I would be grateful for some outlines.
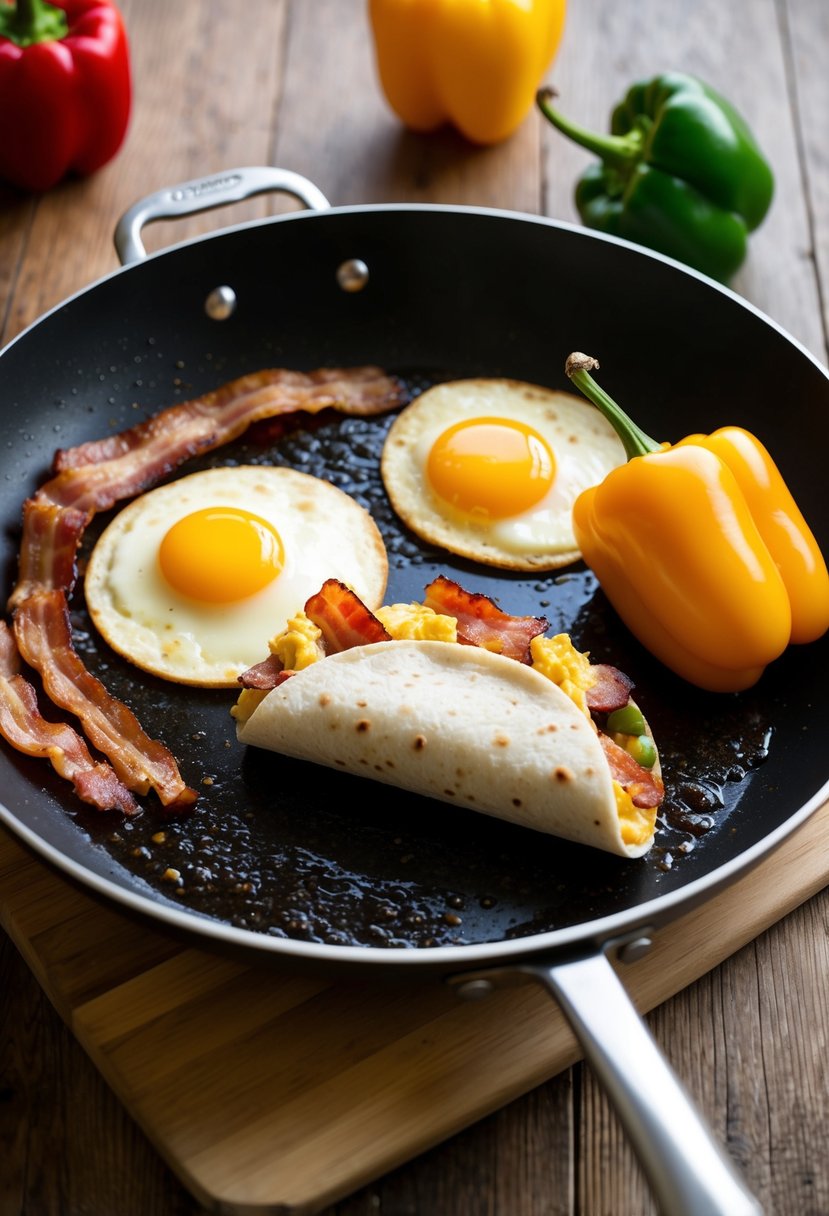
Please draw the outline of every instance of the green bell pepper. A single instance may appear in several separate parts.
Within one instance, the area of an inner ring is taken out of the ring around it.
[[[697,78],[679,73],[666,73],[633,85],[612,112],[609,135],[592,133],[565,118],[552,106],[553,89],[539,89],[536,102],[547,119],[561,132],[602,159],[584,172],[575,189],[575,204],[584,225],[660,251],[720,281],[728,281],[746,257],[748,234],[760,225],[768,211],[775,186],[772,171],[744,120],[725,99]]]

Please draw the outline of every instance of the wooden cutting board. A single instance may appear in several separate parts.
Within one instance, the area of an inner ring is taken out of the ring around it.
[[[109,1084],[183,1184],[208,1208],[226,1213],[315,1213],[516,1098],[578,1060],[580,1051],[555,1003],[534,985],[500,990],[481,1003],[465,1004],[437,980],[389,984],[373,979],[346,982],[253,966],[189,947],[98,901],[54,872],[4,830],[0,830],[0,919],[51,1000]],[[647,1012],[705,973],[829,883],[829,802],[771,856],[739,882],[657,934],[652,950],[638,962],[618,967],[639,1011]]]

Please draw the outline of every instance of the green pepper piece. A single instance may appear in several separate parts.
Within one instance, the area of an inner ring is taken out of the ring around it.
[[[609,732],[637,736],[645,734],[646,730],[645,720],[640,710],[632,702],[627,705],[610,713],[607,719],[607,727]]]
[[[772,171],[744,120],[725,99],[697,78],[675,72],[633,85],[612,113],[610,135],[593,134],[564,117],[552,107],[553,90],[540,89],[536,101],[547,119],[563,133],[602,159],[589,167],[577,183],[574,200],[581,219],[587,226],[665,253],[720,281],[729,280],[746,256],[748,234],[760,224],[768,212],[775,186]]]
[[[656,751],[654,743],[648,735],[632,735],[627,737],[624,742],[625,749],[644,769],[650,769],[654,766],[656,759]]]

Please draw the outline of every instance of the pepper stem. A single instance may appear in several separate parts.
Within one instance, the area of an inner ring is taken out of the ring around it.
[[[604,135],[590,131],[566,118],[555,109],[551,103],[556,94],[555,90],[549,87],[543,87],[536,93],[536,101],[541,111],[550,122],[565,135],[581,146],[599,156],[605,164],[619,168],[627,166],[641,157],[642,147],[642,132],[636,129],[626,136]]]
[[[592,370],[600,368],[599,361],[580,352],[574,352],[568,356],[565,366],[567,376],[610,422],[621,440],[628,460],[636,456],[641,456],[661,449],[661,445],[640,429],[617,404],[597,383],[590,374]]]
[[[16,0],[16,4],[10,5],[0,2],[0,35],[4,36],[17,45],[24,48],[41,42],[58,41],[66,36],[69,30],[68,19],[64,10],[44,0]]]

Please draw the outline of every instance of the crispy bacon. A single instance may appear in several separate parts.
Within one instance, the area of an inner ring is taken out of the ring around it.
[[[29,499],[24,504],[24,543],[20,552],[18,582],[8,602],[9,610],[13,609],[35,591],[62,588],[70,595],[77,576],[76,556],[81,537],[91,517],[89,513]]]
[[[324,368],[305,373],[283,369],[267,369],[241,377],[199,397],[165,409],[132,428],[115,435],[67,449],[57,450],[52,467],[57,474],[90,465],[117,461],[138,450],[142,463],[154,463],[156,456],[165,454],[173,463],[170,468],[193,455],[229,442],[255,421],[297,411],[315,413],[329,407],[351,415],[374,415],[402,405],[407,397],[401,383],[375,366],[348,368]]]
[[[390,641],[391,637],[382,624],[351,589],[337,579],[328,579],[319,591],[306,602],[304,611],[309,618],[321,631],[325,654],[331,654],[354,647],[382,641]]]
[[[592,712],[609,713],[628,704],[634,684],[628,676],[611,665],[603,664],[591,664],[591,671],[596,678],[596,682],[586,693],[587,706]]]
[[[492,599],[482,594],[470,593],[445,576],[439,575],[426,589],[423,604],[438,613],[455,617],[458,622],[458,641],[464,644],[476,645],[524,663],[531,662],[530,643],[532,638],[546,631],[550,623],[544,618],[512,616],[500,610]]]
[[[68,608],[63,590],[31,594],[17,609],[13,622],[16,641],[23,658],[40,674],[46,694],[54,704],[75,714],[81,721],[88,739],[108,758],[121,781],[132,791],[143,794],[153,787],[164,806],[173,811],[182,811],[193,805],[197,794],[185,785],[172,755],[163,744],[148,737],[132,711],[110,694],[103,684],[88,672],[72,646]]]
[[[644,768],[626,751],[607,735],[599,730],[598,737],[607,758],[612,777],[623,787],[630,796],[634,805],[642,809],[658,807],[664,799],[664,786],[660,777],[652,771]]]
[[[265,659],[249,668],[238,677],[238,682],[245,688],[251,688],[261,690],[269,690],[277,686],[293,673],[284,670],[281,660],[275,655],[271,654]]]
[[[11,631],[5,622],[0,621],[0,731],[7,741],[19,751],[30,756],[48,759],[59,775],[72,783],[79,798],[101,811],[115,810],[127,815],[135,813],[138,808],[136,801],[106,762],[93,760],[83,738],[67,723],[47,721],[41,716],[34,687],[20,674],[19,654]]]

